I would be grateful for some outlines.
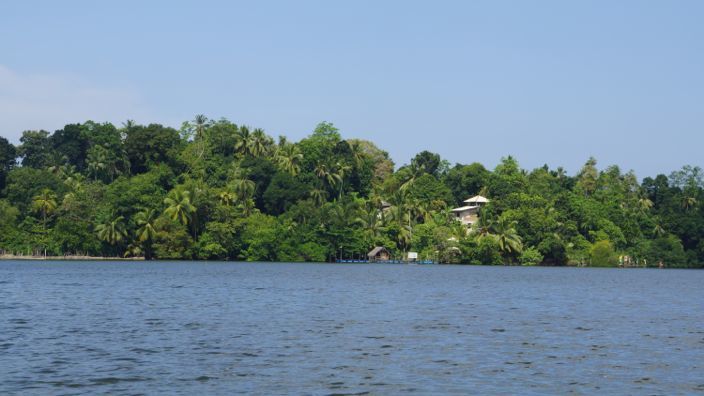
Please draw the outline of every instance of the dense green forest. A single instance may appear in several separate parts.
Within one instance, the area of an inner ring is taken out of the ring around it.
[[[619,262],[619,256],[628,255],[639,265],[655,266],[661,261],[669,267],[700,267],[704,261],[704,219],[702,170],[688,165],[668,176],[645,177],[640,183],[633,172],[624,173],[615,165],[598,170],[596,160],[589,158],[577,175],[569,176],[562,168],[550,169],[547,165],[530,171],[521,169],[515,158],[505,157],[492,171],[477,163],[451,165],[437,154],[425,150],[397,169],[386,152],[366,140],[344,139],[332,124],[323,122],[307,137],[297,143],[224,120],[210,120],[200,114],[177,130],[157,124],[139,125],[129,120],[120,127],[107,123],[70,124],[54,132],[25,130],[17,148],[0,136],[0,250],[13,254],[117,256],[168,259],[219,259],[265,261],[327,261],[364,256],[373,246],[385,246],[398,258],[408,251],[443,263],[613,266]],[[477,193],[492,199],[481,211],[478,223],[469,230],[457,221],[450,210]]]

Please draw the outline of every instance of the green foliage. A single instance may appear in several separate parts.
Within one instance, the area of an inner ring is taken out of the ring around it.
[[[600,240],[593,244],[590,253],[590,258],[591,266],[600,267],[612,267],[618,265],[618,258],[616,254],[610,241],[606,240]]]
[[[471,238],[462,241],[461,245],[462,261],[464,263],[475,265],[501,265],[505,263],[501,255],[501,250],[497,241],[495,238]]]
[[[523,250],[519,257],[519,261],[521,265],[528,266],[532,266],[540,264],[543,260],[543,256],[538,249],[532,247]]]
[[[43,131],[24,131],[20,140],[21,144],[18,148],[18,153],[21,158],[22,156],[22,165],[26,167],[39,168],[45,168],[51,165],[53,160],[52,155],[52,145],[49,136],[49,132],[41,130]]]
[[[158,124],[151,124],[147,126],[132,126],[125,128],[124,150],[131,165],[131,170],[133,174],[143,173],[155,166],[163,164],[173,167],[177,167],[179,150],[182,144],[179,138],[178,131]]]
[[[272,179],[262,197],[264,208],[268,214],[278,215],[284,213],[287,209],[298,201],[307,197],[312,189],[310,184],[306,184],[301,181],[301,178],[297,178],[285,172],[277,172]]]
[[[447,166],[441,159],[440,155],[438,154],[427,151],[422,151],[415,156],[411,161],[411,167],[419,169],[428,174],[437,177],[447,172]]]
[[[416,179],[408,189],[408,194],[410,199],[425,203],[442,202],[441,206],[445,206],[449,202],[453,201],[452,193],[446,186],[435,177],[430,174],[424,174]]]
[[[457,205],[463,205],[463,201],[471,196],[479,194],[482,188],[486,186],[489,177],[489,173],[484,166],[478,163],[473,163],[469,165],[457,164],[451,169],[447,173],[442,180],[451,191],[454,198],[452,204]]]
[[[18,155],[16,148],[6,139],[0,136],[0,194],[5,187],[5,183],[7,175],[16,165],[16,159]]]
[[[527,172],[514,157],[504,157],[492,172],[479,163],[450,167],[436,153],[422,151],[396,172],[387,152],[364,140],[345,139],[331,123],[323,122],[306,138],[296,143],[279,136],[278,144],[262,130],[198,115],[183,124],[180,131],[157,124],[141,125],[129,120],[119,128],[109,123],[88,122],[67,125],[53,133],[26,130],[17,148],[0,137],[0,250],[30,253],[142,256],[146,258],[317,261],[364,256],[373,246],[386,246],[396,258],[409,251],[445,263],[552,265],[614,265],[614,256],[628,255],[649,266],[700,267],[704,261],[704,173],[699,167],[687,166],[666,176],[647,177],[639,184],[634,172],[623,172],[615,165],[600,170],[592,157],[575,176],[568,176],[562,168],[551,170],[547,165]],[[484,195],[491,200],[478,211],[479,221],[471,230],[455,220],[452,209],[472,195]]]
[[[543,261],[547,264],[560,266],[567,264],[568,260],[567,248],[563,240],[557,234],[549,234],[538,244],[537,249],[543,256]]]
[[[687,267],[687,258],[681,242],[676,236],[671,234],[666,236],[658,238],[652,241],[644,252],[644,256],[647,260],[649,266],[657,266],[662,261],[663,266],[672,267]]]

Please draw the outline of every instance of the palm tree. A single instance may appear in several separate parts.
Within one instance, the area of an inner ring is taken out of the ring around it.
[[[255,204],[254,199],[250,198],[246,198],[241,200],[238,206],[242,211],[242,215],[248,216],[253,212],[255,208]]]
[[[97,225],[96,228],[98,239],[106,242],[111,245],[114,245],[123,239],[127,234],[124,223],[124,216],[117,216],[113,215],[103,223]]]
[[[194,122],[196,135],[196,139],[202,139],[204,136],[204,131],[207,126],[208,120],[206,116],[202,114],[197,114],[199,115],[196,115],[193,122]]]
[[[235,151],[243,156],[251,155],[251,150],[252,142],[253,138],[248,127],[246,126],[242,126],[238,128],[236,135]]]
[[[638,201],[638,206],[641,212],[646,212],[652,208],[654,204],[651,200],[646,197],[640,197]]]
[[[170,218],[177,221],[185,226],[189,224],[196,209],[191,200],[191,193],[188,191],[184,191],[180,189],[175,189],[170,192],[168,196],[163,200],[167,207],[163,212]]]
[[[123,257],[135,257],[139,256],[144,252],[139,244],[132,243],[128,245]],[[147,258],[145,253],[145,260],[149,260],[152,258]]]
[[[312,198],[316,205],[321,206],[327,201],[327,194],[324,190],[317,188],[312,190],[311,190],[309,194],[311,198]]]
[[[687,211],[696,206],[698,202],[696,198],[692,196],[684,196],[682,200],[682,207]]]
[[[325,182],[326,182],[331,189],[334,189],[337,184],[342,182],[342,176],[338,173],[331,169],[329,169],[327,165],[320,163],[316,166],[315,171],[316,175],[321,178]]]
[[[514,254],[520,253],[523,249],[521,237],[518,234],[515,227],[517,223],[516,221],[509,221],[504,218],[500,218],[497,222],[493,223],[492,228],[493,235],[497,242],[502,253],[510,257]]]
[[[287,172],[293,176],[296,176],[300,171],[300,163],[303,158],[302,154],[296,145],[292,144],[286,144],[278,149],[276,153],[276,160],[279,165],[283,170]]]
[[[251,180],[244,178],[232,180],[233,189],[236,195],[238,200],[242,201],[253,197],[256,189],[256,184]]]
[[[397,247],[404,252],[407,252],[412,240],[412,232],[409,227],[405,226],[399,227],[399,231],[396,235],[396,239]]]
[[[273,144],[270,137],[267,136],[262,129],[258,128],[252,132],[252,138],[250,146],[250,152],[253,156],[257,157],[261,156],[265,154],[269,151],[269,147]]]
[[[195,126],[195,140],[199,146],[197,146],[198,152],[198,160],[202,157],[205,151],[205,139],[204,132],[207,126],[208,120],[206,116],[202,114],[197,114],[194,119],[193,122]]]
[[[362,147],[361,146],[359,141],[355,140],[356,141],[347,141],[348,144],[351,152],[355,167],[356,165],[358,168],[364,159],[364,151]]]
[[[338,162],[337,161],[335,168],[336,179],[339,180],[340,187],[339,192],[339,198],[343,197],[342,196],[343,191],[344,179],[347,174],[352,168],[351,166]]]
[[[237,198],[236,194],[226,190],[219,193],[219,195],[220,203],[225,206],[231,206],[236,202]]]
[[[333,206],[330,213],[332,220],[337,221],[337,223],[345,227],[354,222],[359,214],[359,203],[354,200],[350,200],[346,202],[339,202]]]
[[[360,225],[364,230],[367,241],[367,245],[371,246],[375,240],[379,235],[382,224],[380,217],[380,212],[377,206],[371,201],[366,201],[363,209],[358,212],[359,214],[355,219],[355,223]]]
[[[407,169],[404,174],[401,175],[405,178],[400,187],[401,190],[406,190],[413,185],[416,179],[421,176],[425,173],[425,168],[422,166],[411,165]]]
[[[56,198],[56,194],[48,188],[46,188],[41,191],[41,193],[33,197],[32,205],[35,211],[42,214],[43,222],[43,229],[46,230],[46,222],[47,216],[53,212],[57,207]]]
[[[136,126],[136,122],[134,120],[130,119],[129,119],[122,123],[124,129],[128,131],[129,131],[135,127]]]
[[[106,170],[108,166],[107,150],[101,146],[94,146],[96,147],[88,152],[87,161],[88,169],[89,173],[94,176],[94,180],[98,179],[99,174]]]
[[[662,237],[666,235],[666,231],[659,222],[654,226],[653,231],[653,235],[656,237]]]
[[[392,219],[399,223],[399,225],[403,225],[408,223],[408,218],[409,216],[407,211],[408,207],[408,195],[407,190],[399,189],[392,194],[390,198],[391,208],[390,212]]]
[[[139,212],[135,216],[135,222],[138,227],[136,235],[139,242],[144,244],[145,259],[149,261],[152,257],[152,252],[151,245],[156,236],[156,227],[155,225],[157,217],[157,212],[153,209],[149,209]]]

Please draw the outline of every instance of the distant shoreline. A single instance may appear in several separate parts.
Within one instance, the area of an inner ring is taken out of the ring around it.
[[[45,256],[23,255],[16,255],[2,254],[0,256],[0,260],[26,260],[30,261],[45,260],[52,260],[56,261],[63,260],[90,261],[143,261],[145,257],[130,257],[126,258],[116,257],[87,256],[72,255],[60,256]]]
[[[0,261],[9,261],[13,260],[20,261],[148,261],[141,257],[126,257],[128,258],[116,257],[86,256],[75,255],[59,256],[35,256],[0,254]],[[431,265],[434,266],[468,266],[491,267],[523,267],[550,268],[605,268],[628,269],[659,269],[656,267],[623,267],[619,266],[611,267],[568,265],[563,266],[541,265],[528,266],[514,265],[479,265],[475,264],[447,263]],[[201,262],[232,262],[247,263],[247,261],[232,260],[183,260],[179,259],[169,260],[153,259],[155,260],[147,260],[151,262],[170,261]],[[294,262],[297,263],[322,264],[345,264],[347,263],[324,262]],[[293,262],[269,261],[259,261],[259,263],[295,263]],[[427,264],[422,264],[400,263],[396,265],[418,265],[427,266]],[[359,264],[389,264],[387,263],[356,263]],[[667,269],[684,269],[673,267],[664,267]],[[690,269],[698,269],[696,268],[687,268]]]

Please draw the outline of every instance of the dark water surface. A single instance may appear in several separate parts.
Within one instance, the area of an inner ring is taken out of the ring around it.
[[[183,262],[5,262],[0,262],[0,394],[265,394],[526,394],[681,394],[704,393],[704,271],[377,265],[197,263]]]

